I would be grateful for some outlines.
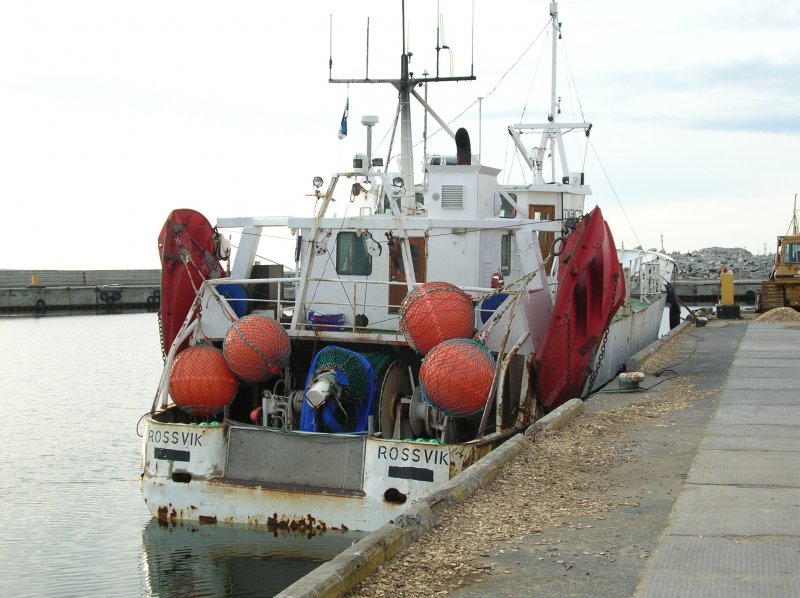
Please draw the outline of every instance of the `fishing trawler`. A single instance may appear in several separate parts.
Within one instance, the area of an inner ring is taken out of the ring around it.
[[[563,136],[572,131],[589,132],[590,123],[558,123],[553,72],[553,94],[546,124],[516,124],[508,129],[533,175],[531,183],[512,185],[498,183],[500,170],[479,162],[465,129],[452,130],[415,89],[420,83],[409,70],[410,52],[403,48],[398,79],[329,79],[333,83],[384,83],[397,88],[400,147],[397,172],[372,152],[372,129],[378,118],[365,116],[366,148],[346,171],[313,181],[314,212],[303,216],[276,218],[220,218],[214,226],[192,209],[171,212],[158,239],[163,268],[160,321],[165,365],[151,409],[144,419],[142,491],[148,508],[161,520],[242,523],[303,532],[324,529],[374,530],[530,425],[541,414],[610,380],[633,353],[656,339],[664,309],[663,280],[670,277],[668,257],[646,252],[618,252],[600,208],[585,209],[585,197],[591,193],[582,173],[570,171],[564,155],[545,180],[545,147],[563,155]],[[453,152],[425,157],[422,180],[415,179],[410,111],[412,98],[453,138]],[[257,263],[260,240],[280,228],[295,236],[295,268]],[[229,268],[230,248],[220,230],[239,230],[238,248]],[[350,204],[344,216],[331,215],[331,203],[338,197]],[[550,5],[554,53],[559,26],[556,3]],[[475,79],[437,75],[424,84]],[[538,132],[539,143],[530,151],[523,137]]]

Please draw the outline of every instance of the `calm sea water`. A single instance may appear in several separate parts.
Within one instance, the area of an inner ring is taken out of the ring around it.
[[[327,534],[312,538],[294,535],[279,535],[239,526],[160,526],[145,507],[139,487],[141,441],[137,433],[138,420],[150,407],[162,365],[156,314],[0,319],[0,412],[3,416],[0,468],[2,507],[0,511],[0,596],[66,597],[71,596],[271,596],[351,544],[358,536],[351,534]]]

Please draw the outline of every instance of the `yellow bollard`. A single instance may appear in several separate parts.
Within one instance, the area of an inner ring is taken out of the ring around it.
[[[730,306],[734,305],[734,274],[726,272],[720,274],[720,292],[721,296],[720,305]]]
[[[37,274],[33,274],[31,277],[31,286],[38,286],[39,284],[39,278]]]

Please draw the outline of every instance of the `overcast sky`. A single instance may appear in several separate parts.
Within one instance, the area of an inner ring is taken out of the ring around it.
[[[370,17],[370,76],[397,76],[400,49],[400,2],[181,2],[37,1],[0,3],[0,194],[5,226],[1,268],[36,269],[158,268],[156,237],[170,209],[190,206],[210,218],[312,213],[311,179],[344,169],[366,143],[360,116],[375,113],[381,120],[375,131],[376,154],[385,154],[396,94],[387,87],[328,85],[328,58],[333,48],[333,77],[362,77],[365,71],[366,23]],[[776,236],[787,232],[794,194],[800,190],[800,2],[728,0],[653,2],[565,0],[559,3],[564,42],[559,60],[565,120],[587,120],[594,124],[589,146],[575,145],[574,170],[582,166],[594,193],[587,206],[600,205],[619,245],[663,248],[670,251],[743,246],[755,254],[773,250]],[[447,121],[467,110],[455,126],[467,126],[485,164],[505,169],[501,182],[521,180],[511,166],[506,125],[524,120],[542,122],[548,110],[549,63],[542,53],[549,3],[544,0],[475,0],[474,5],[464,0],[439,0],[448,51],[440,52],[440,74],[476,74],[476,82],[440,84],[429,89],[430,102]],[[436,1],[406,0],[407,32],[414,73],[435,72]],[[341,142],[336,135],[347,95],[350,99],[350,135]],[[454,153],[441,133],[428,143],[435,152]],[[291,245],[275,250],[275,255],[290,255]],[[480,128],[476,98],[483,97]]]

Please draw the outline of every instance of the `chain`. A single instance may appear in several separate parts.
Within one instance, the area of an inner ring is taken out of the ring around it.
[[[610,311],[608,317],[608,324],[604,333],[596,366],[591,372],[589,378],[589,383],[587,387],[586,396],[590,394],[596,378],[599,373],[605,354],[608,337],[608,330],[614,314]],[[614,279],[614,288],[612,297],[616,299],[619,281],[619,273]],[[613,308],[613,301],[612,303],[612,310]]]
[[[590,394],[596,378],[599,373],[605,354],[608,337],[608,327],[603,336],[596,366],[590,373],[589,380],[585,397]]]
[[[161,310],[159,309],[158,317],[159,337],[161,339],[162,359],[163,362],[166,362],[168,348],[164,347],[163,332],[163,325],[161,313]]]

